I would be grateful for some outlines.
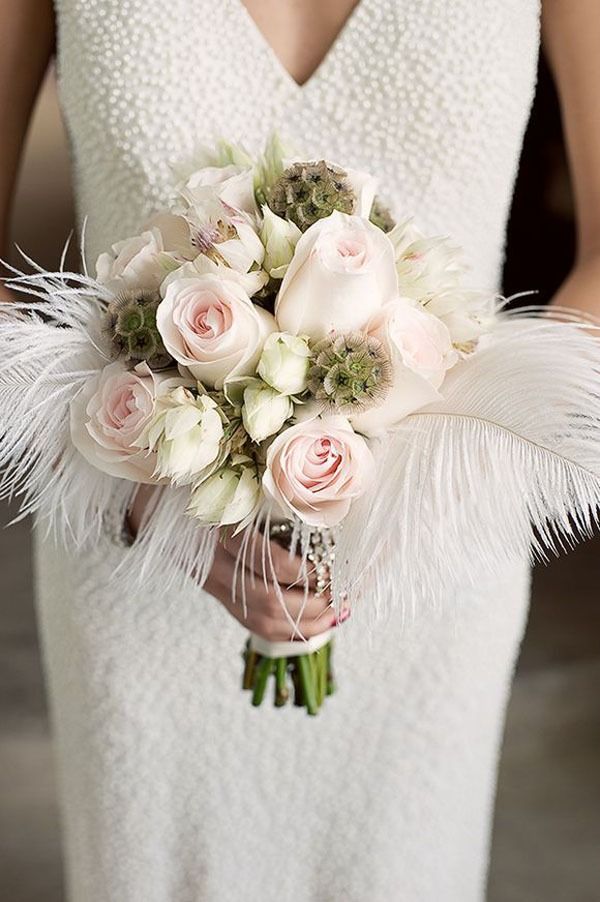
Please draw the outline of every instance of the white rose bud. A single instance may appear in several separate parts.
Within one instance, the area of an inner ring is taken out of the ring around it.
[[[250,437],[256,442],[260,442],[279,431],[285,421],[291,417],[293,412],[293,403],[289,397],[280,393],[259,380],[254,380],[244,389],[243,400],[242,417],[244,426]]]
[[[295,248],[302,234],[296,224],[274,214],[266,204],[263,208],[263,222],[260,237],[265,249],[265,255],[263,264],[264,268],[272,278],[282,279],[294,254]]]
[[[266,340],[257,369],[259,376],[272,388],[284,395],[296,395],[304,391],[307,386],[308,373],[311,354],[307,339],[280,332],[271,334]]]
[[[151,449],[157,452],[156,476],[168,478],[179,484],[188,484],[218,459],[223,435],[223,424],[216,402],[207,395],[196,396],[188,389],[182,386],[157,400],[155,415],[144,437]]]
[[[188,513],[206,525],[230,525],[248,520],[254,513],[260,500],[260,485],[255,466],[246,458],[240,456],[238,464],[235,457],[231,464],[223,467],[196,486],[192,492]]]

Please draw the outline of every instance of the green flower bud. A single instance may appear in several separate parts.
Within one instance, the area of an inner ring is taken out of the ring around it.
[[[346,172],[322,160],[317,162],[296,163],[286,169],[271,189],[268,199],[269,206],[274,213],[295,223],[301,231],[305,231],[318,220],[329,216],[336,210],[349,214],[354,213],[357,205],[356,195],[349,183]]]

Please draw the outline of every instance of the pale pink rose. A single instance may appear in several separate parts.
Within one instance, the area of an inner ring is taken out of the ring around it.
[[[368,220],[336,211],[330,216],[320,220],[308,229],[299,240],[283,281],[276,301],[275,314],[280,330],[293,334],[303,334],[315,339],[320,339],[332,331],[344,332],[362,329],[374,314],[397,294],[397,280],[393,248],[386,235]]]
[[[398,424],[404,417],[441,398],[439,389],[444,380],[447,370],[458,362],[458,356],[452,345],[450,334],[443,322],[412,301],[404,298],[399,298],[385,306],[368,324],[367,332],[382,341],[390,356],[393,372],[393,382],[382,403],[351,418],[352,425],[358,431],[367,435],[375,435]]]
[[[165,346],[174,359],[184,366],[200,381],[208,387],[222,388],[226,378],[254,374],[266,337],[275,330],[275,320],[266,310],[254,305],[240,284],[211,274],[188,278],[175,279],[167,286],[164,299],[157,309],[157,325]]]
[[[190,176],[180,190],[181,194],[190,205],[194,206],[201,201],[204,195],[203,189],[207,187],[213,188],[217,195],[229,206],[237,210],[243,211],[253,216],[259,214],[254,193],[254,174],[251,168],[230,164],[225,166],[209,166],[198,169]]]
[[[156,482],[152,477],[156,462],[156,456],[134,445],[147,427],[155,411],[155,400],[158,392],[173,388],[184,380],[154,374],[145,363],[140,364],[133,370],[126,370],[120,361],[106,367],[98,376],[91,379],[71,402],[70,423],[72,441],[81,454],[95,467],[110,475],[142,483]]]
[[[330,416],[299,423],[283,431],[270,445],[267,455],[267,467],[263,476],[263,490],[280,508],[284,515],[295,515],[307,524],[321,528],[333,527],[345,518],[353,501],[363,494],[374,478],[375,462],[365,440],[354,432],[345,417]]]
[[[387,333],[390,341],[398,351],[405,366],[424,378],[437,388],[442,384],[447,370],[457,362],[458,356],[453,348],[449,331],[441,319],[429,313],[423,308],[403,299],[399,299],[386,309]]]

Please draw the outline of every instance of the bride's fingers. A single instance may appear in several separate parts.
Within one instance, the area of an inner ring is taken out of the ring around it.
[[[310,562],[304,565],[301,557],[290,552],[275,541],[270,541],[267,548],[263,550],[263,538],[260,534],[255,541],[250,540],[243,554],[243,563],[246,569],[254,573],[262,578],[264,572],[269,581],[273,573],[281,586],[289,586],[302,585],[307,575],[310,584],[314,585],[314,576]],[[232,557],[237,558],[242,549],[242,535],[224,539],[224,547]]]
[[[247,587],[244,595],[238,590],[235,600],[232,593],[230,570],[227,563],[217,561],[205,588],[222,602],[236,619],[251,630],[272,639],[290,639],[292,635],[316,634],[328,629],[333,625],[335,614],[333,607],[326,598],[299,590],[280,590],[276,592],[272,586],[266,589],[262,583]]]

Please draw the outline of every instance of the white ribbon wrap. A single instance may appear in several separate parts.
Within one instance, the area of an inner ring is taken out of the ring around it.
[[[250,635],[250,648],[265,657],[276,658],[285,657],[289,658],[309,654],[316,651],[326,645],[331,638],[333,630],[328,630],[323,633],[305,640],[299,640],[272,642],[252,633]]]

